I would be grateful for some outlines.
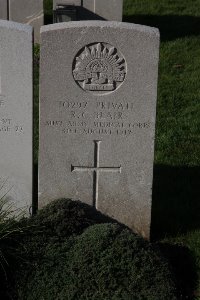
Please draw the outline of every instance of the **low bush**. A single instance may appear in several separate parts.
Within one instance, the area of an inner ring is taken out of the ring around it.
[[[37,216],[23,222],[28,223],[33,229],[30,235],[25,234],[20,242],[21,248],[17,248],[25,259],[20,261],[13,272],[15,284],[9,290],[13,290],[11,299],[30,300],[42,299],[47,300],[82,300],[111,300],[146,299],[159,300],[164,299],[168,300],[176,299],[176,289],[172,274],[166,261],[162,256],[157,248],[134,234],[128,229],[118,223],[108,223],[108,220],[86,205],[68,200],[58,200],[39,212]]]

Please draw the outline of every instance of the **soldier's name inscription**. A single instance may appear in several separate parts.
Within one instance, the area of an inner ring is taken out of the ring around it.
[[[108,101],[109,102],[104,101],[90,102],[85,101],[81,102],[65,101],[57,101],[55,104],[58,111],[59,117],[56,119],[48,119],[44,121],[44,126],[50,128],[54,128],[54,130],[60,130],[65,134],[73,134],[90,135],[94,134],[107,135],[118,135],[124,137],[130,136],[136,133],[138,129],[146,130],[147,129],[153,128],[154,124],[149,120],[145,120],[141,121],[133,119],[132,123],[127,121],[127,114],[132,114],[136,105],[132,102],[126,102],[122,101],[117,103]]]

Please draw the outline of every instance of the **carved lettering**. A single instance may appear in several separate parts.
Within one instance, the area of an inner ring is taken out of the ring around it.
[[[48,120],[50,121],[46,121],[45,124],[47,126],[62,126],[63,122],[62,121],[54,120]]]
[[[95,129],[90,129],[92,128],[88,129],[84,129],[83,132],[83,133],[90,134],[95,134],[96,133]]]
[[[61,130],[63,131],[62,132],[66,134],[76,134],[77,133],[77,129],[75,128],[70,129],[72,128],[65,128]]]
[[[3,107],[5,104],[4,100],[1,100],[0,98],[0,107]]]
[[[72,111],[70,112],[71,118],[76,118],[80,119],[81,118],[85,118],[85,112],[78,113],[74,111]]]
[[[122,135],[127,136],[135,132],[133,132],[133,131],[129,129],[119,130],[117,128],[117,133],[118,135]]]
[[[130,123],[127,125],[131,128],[142,128],[140,129],[145,128],[150,128],[150,123],[148,122],[144,123],[146,122],[142,123],[138,122],[140,123]]]
[[[23,127],[21,126],[15,126],[15,131],[21,133],[23,132]]]
[[[88,104],[87,102],[71,102],[63,101],[59,101],[59,106],[63,108],[70,109],[86,109]]]
[[[135,136],[136,132],[135,130],[127,129],[106,128],[84,128],[78,127],[80,128],[63,128],[62,131],[65,134],[71,134],[90,135],[97,135],[95,134],[104,135],[114,135],[122,137],[127,137],[134,134]]]
[[[134,106],[134,104],[132,103],[121,103],[105,102],[97,102],[97,108],[101,109],[114,110],[112,109],[117,110],[133,110]]]
[[[7,118],[2,118],[1,120],[0,118],[0,123],[2,123],[4,125],[10,125],[12,120]]]
[[[80,122],[72,121],[68,121],[66,125],[69,127],[86,127],[87,125],[87,123],[85,122]]]
[[[117,120],[122,119],[123,113],[121,112],[95,112],[94,115],[95,119],[104,119],[108,118],[112,120],[116,120],[117,118]]]
[[[0,126],[0,130],[1,134],[3,132],[10,132],[11,128],[8,126]]]
[[[94,126],[97,127],[110,127],[108,128],[112,127],[116,128],[120,127],[124,127],[124,123],[116,122],[117,123],[109,122],[94,122]]]
[[[3,133],[13,132],[12,131],[19,133],[23,133],[24,129],[23,130],[23,126],[16,124],[14,124],[14,121],[12,119],[8,118],[3,118],[1,119],[0,120],[0,131],[1,135]]]

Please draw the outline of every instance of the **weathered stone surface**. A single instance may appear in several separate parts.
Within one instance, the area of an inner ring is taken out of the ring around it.
[[[58,4],[75,5],[81,7],[81,5],[83,9],[78,9],[78,13],[79,17],[80,20],[101,19],[112,21],[122,21],[123,5],[123,0],[81,0],[53,0],[53,5],[55,10],[56,4]],[[91,14],[88,13],[90,10]]]
[[[0,19],[7,20],[8,16],[7,13],[7,0],[0,0]]]
[[[157,29],[133,24],[115,22],[93,21],[77,22],[61,23],[42,27],[41,35],[42,43],[41,53],[40,112],[39,189],[39,208],[58,198],[68,198],[77,199],[94,206],[103,213],[125,224],[148,239],[150,230],[154,147],[156,108],[158,58],[159,46],[159,33]],[[124,43],[124,36],[128,42]]]
[[[32,204],[32,30],[31,26],[16,23],[8,21],[0,21],[0,198],[4,197],[13,208],[25,210],[27,215]]]
[[[80,6],[81,6],[82,2],[81,0],[58,0],[60,1],[56,0],[53,0],[53,9],[55,9],[57,4],[71,5]]]
[[[100,0],[96,0],[95,3],[95,13],[100,16],[102,16],[105,20],[122,21],[123,9],[123,0],[108,0],[110,1],[104,0],[105,1]]]
[[[44,23],[43,2],[43,0],[10,0],[9,19],[16,22],[28,24],[34,27],[34,39],[36,43],[39,43],[40,39],[40,28]]]
[[[83,0],[83,6],[87,9],[93,12],[95,12],[95,0]],[[109,5],[107,0],[106,5]],[[103,1],[104,3],[104,0]]]

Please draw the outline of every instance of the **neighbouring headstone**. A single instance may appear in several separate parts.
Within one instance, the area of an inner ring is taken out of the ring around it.
[[[0,0],[0,19],[7,20],[8,18],[8,9],[7,4],[8,4],[7,0]]]
[[[32,103],[32,27],[28,25],[20,24],[8,21],[0,21],[0,200],[3,196],[12,210],[17,209],[17,213],[22,210],[28,214],[32,203],[32,125],[33,121],[32,116],[33,112]]]
[[[44,23],[43,1],[44,0],[8,0],[10,1],[9,8],[9,19],[13,21],[21,23],[28,24],[34,27],[34,39],[36,43],[39,43],[40,39],[40,28]]]
[[[65,5],[69,5],[82,6],[82,4],[83,0],[53,0],[53,9],[55,9],[57,4],[58,6],[59,4],[62,5],[62,4]]]
[[[107,0],[109,1],[103,0],[105,1],[99,0],[95,0],[95,7],[94,5],[95,12],[97,15],[102,16],[105,20],[116,21],[122,21],[123,11],[123,0]]]
[[[110,21],[122,21],[123,5],[123,0],[70,0],[53,0],[53,7],[55,11],[55,9],[57,4],[74,5],[78,7],[78,16],[79,20],[89,20],[102,19]]]
[[[74,200],[80,200],[94,207],[103,213],[125,224],[144,237],[149,239],[150,230],[154,148],[156,108],[158,63],[159,51],[159,31],[154,28],[139,25],[117,22],[94,21],[61,23],[42,27],[41,34],[40,109],[39,191],[39,208],[58,198],[70,198]],[[125,36],[128,43],[124,42]]]

